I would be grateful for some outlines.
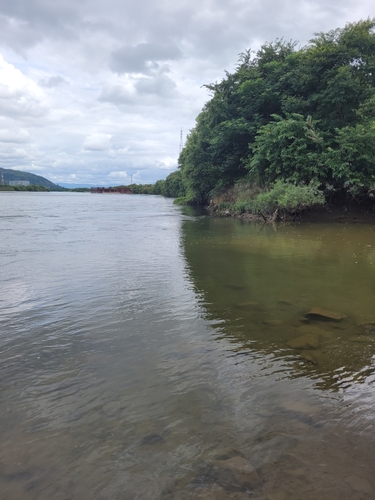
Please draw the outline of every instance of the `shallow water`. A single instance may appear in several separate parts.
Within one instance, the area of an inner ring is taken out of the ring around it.
[[[285,500],[290,499],[375,499],[374,407],[375,275],[375,227],[368,224],[312,224],[268,226],[246,224],[230,219],[216,219],[173,205],[171,200],[151,196],[48,193],[0,193],[0,375],[1,379],[0,499],[179,499],[192,498]],[[313,306],[344,313],[347,318],[337,323],[304,317]],[[239,458],[255,470],[251,481],[228,469],[228,460]],[[287,344],[305,335],[317,342],[313,349],[296,349]]]

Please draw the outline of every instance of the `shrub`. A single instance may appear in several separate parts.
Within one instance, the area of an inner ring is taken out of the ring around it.
[[[298,212],[317,205],[323,205],[325,202],[324,194],[318,189],[317,183],[311,183],[307,185],[296,185],[278,180],[268,192],[260,194],[256,197],[252,203],[252,210],[259,213],[268,214],[273,213],[278,209],[286,212],[293,213]]]
[[[232,208],[232,204],[230,202],[222,201],[218,203],[218,209],[219,211],[230,210]]]

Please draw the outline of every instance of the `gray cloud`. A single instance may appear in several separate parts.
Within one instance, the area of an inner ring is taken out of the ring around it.
[[[162,73],[151,78],[145,78],[139,79],[135,85],[136,90],[139,94],[156,95],[161,97],[170,98],[174,97],[176,90],[177,86],[175,82],[170,78],[166,75]]]
[[[40,79],[38,83],[39,83],[40,86],[44,87],[51,88],[59,86],[63,84],[68,84],[67,80],[60,76],[50,76],[52,77]]]
[[[168,106],[168,101],[174,100],[180,96],[175,82],[162,71],[156,74],[148,77],[142,77],[134,81],[131,86],[127,87],[118,84],[111,86],[104,86],[98,100],[101,102],[107,102],[119,107],[123,108],[148,107],[154,107],[160,105],[160,101],[164,101],[164,106]]]
[[[63,1],[57,0],[53,2],[41,2],[38,0],[29,0],[26,2],[22,0],[2,0],[0,12],[0,43],[11,48],[25,57],[27,57],[27,50],[47,39],[65,39],[76,40],[80,37],[79,24],[79,12],[74,4],[71,0]]]
[[[112,52],[109,65],[110,69],[120,75],[124,73],[139,73],[148,75],[153,71],[159,69],[159,62],[180,59],[183,55],[176,45],[172,44],[166,45],[155,43],[141,43],[135,46],[125,46]]]
[[[135,105],[135,97],[133,93],[129,90],[118,84],[119,85],[107,86],[103,87],[102,91],[98,99],[99,101],[111,103],[117,106],[126,105]]]

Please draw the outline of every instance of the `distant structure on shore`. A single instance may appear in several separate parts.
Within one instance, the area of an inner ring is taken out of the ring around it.
[[[99,187],[93,188],[92,186],[91,191],[91,193],[102,194],[102,193],[113,194],[132,194],[132,192],[131,188],[125,187],[106,187],[108,188],[103,187]]]
[[[12,180],[14,181],[9,181],[9,185],[12,186],[29,186],[30,184],[30,182],[26,180]]]

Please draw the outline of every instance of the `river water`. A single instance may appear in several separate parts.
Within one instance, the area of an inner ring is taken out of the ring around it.
[[[181,500],[185,499],[350,500],[375,499],[375,361],[375,226],[363,223],[318,223],[272,226],[247,224],[237,220],[212,218],[191,209],[173,206],[172,200],[152,196],[0,192],[0,378],[1,382],[0,499],[66,499]],[[342,321],[326,321],[306,315],[314,306],[346,315]],[[303,349],[292,342],[302,338],[310,341]]]

